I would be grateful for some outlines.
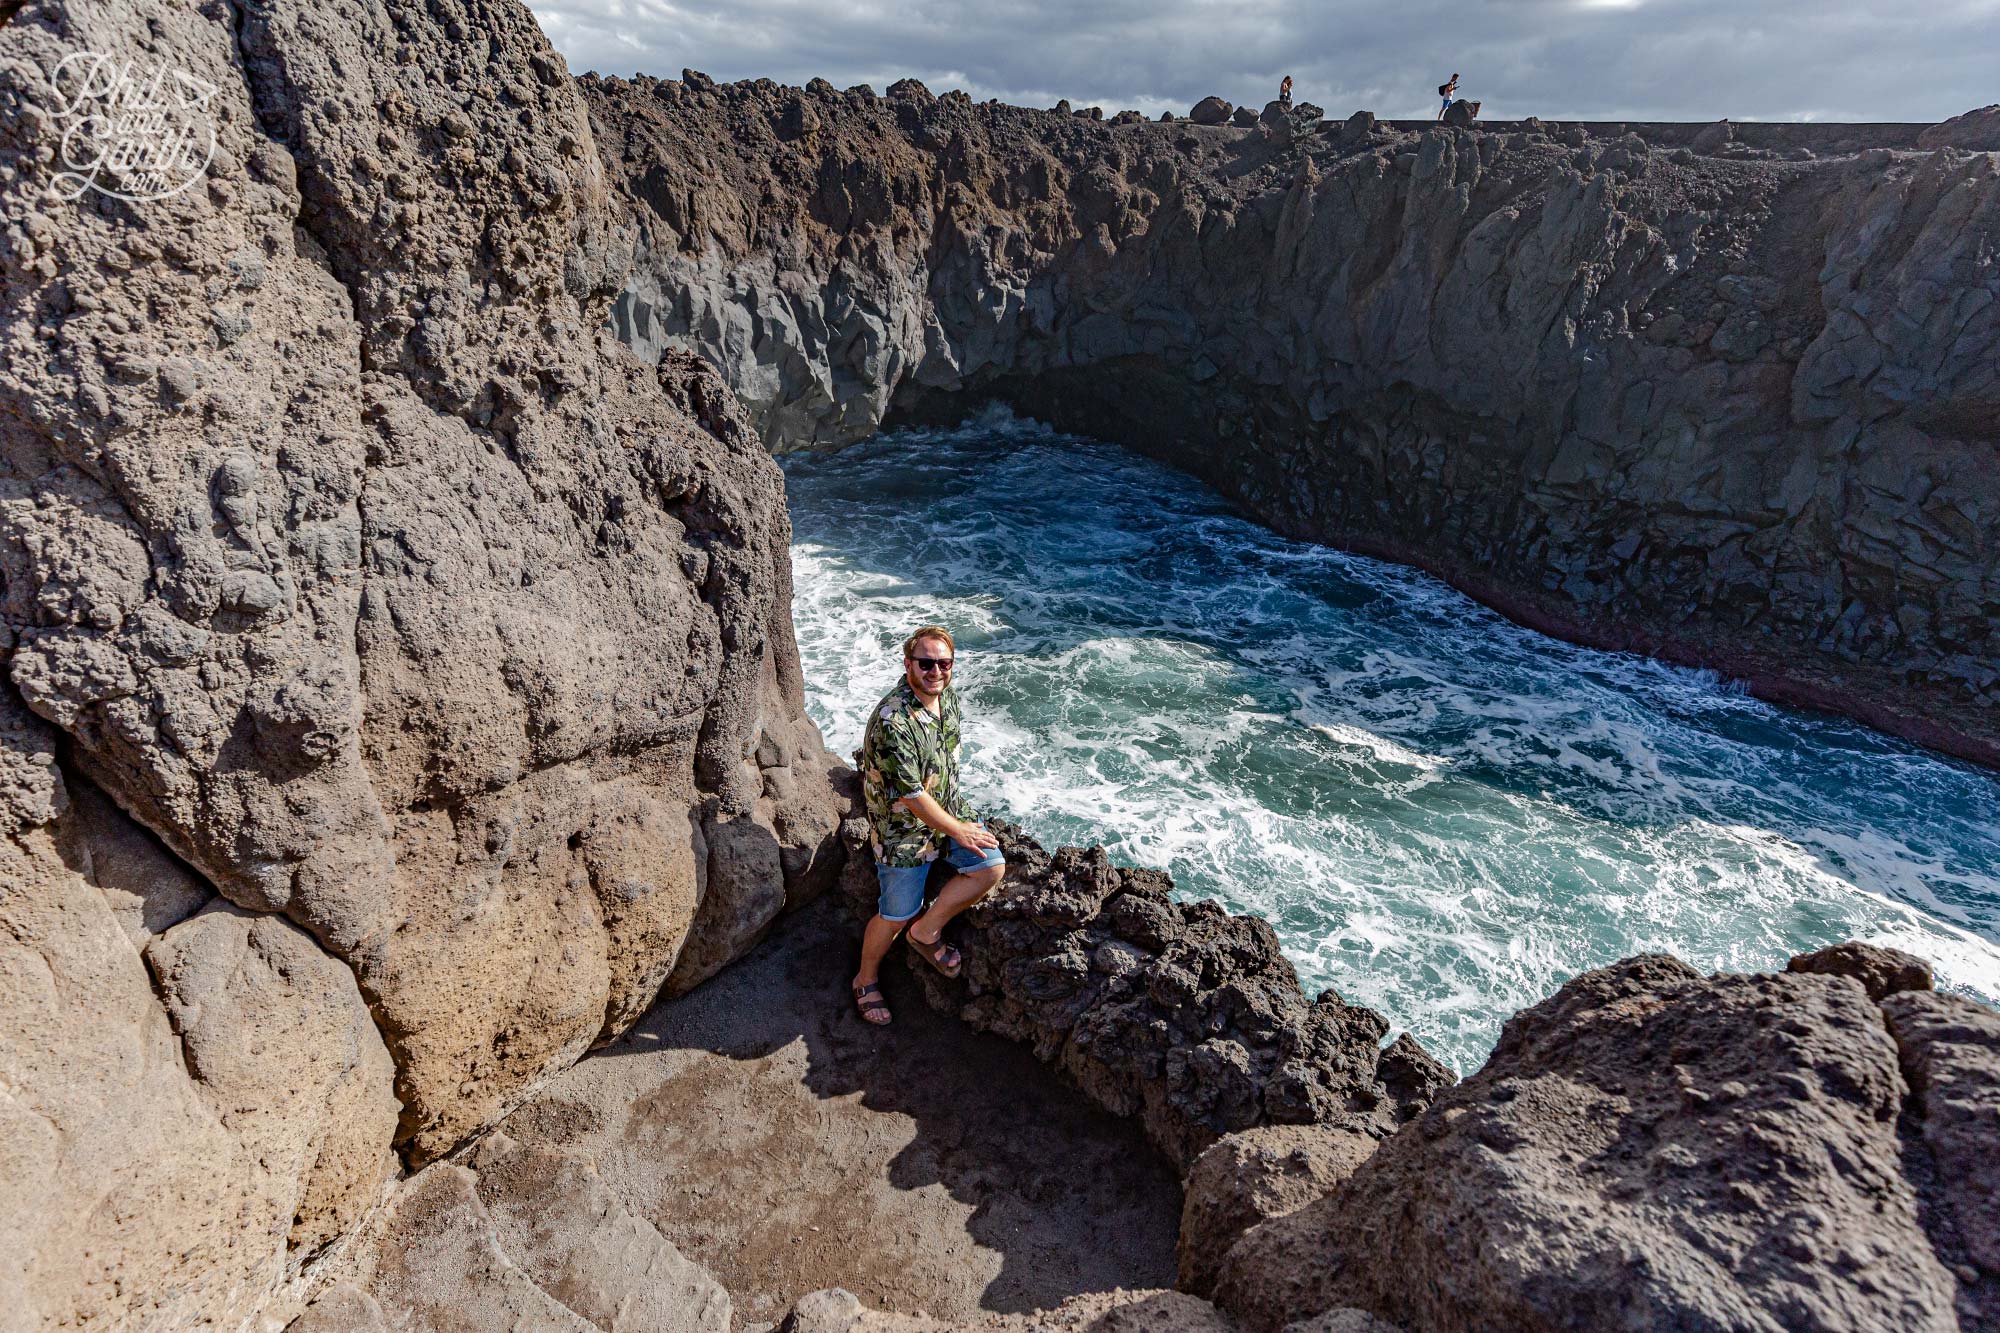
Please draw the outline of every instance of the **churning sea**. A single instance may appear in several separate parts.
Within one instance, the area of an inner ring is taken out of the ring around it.
[[[797,625],[812,714],[843,758],[857,746],[866,709],[899,678],[899,641],[917,623],[940,622],[956,633],[967,731],[961,766],[976,807],[1018,821],[1046,845],[1104,843],[1115,862],[1171,870],[1180,893],[1266,916],[1311,994],[1326,986],[1380,1011],[1463,1074],[1481,1065],[1506,1017],[1586,969],[1641,951],[1668,951],[1709,970],[1779,969],[1790,954],[1853,937],[1931,958],[1944,988],[2000,1002],[2000,780],[1836,717],[1773,708],[1709,673],[1574,646],[1520,628],[1420,571],[1282,538],[1236,516],[1203,485],[1120,450],[991,412],[953,431],[901,431],[832,454],[788,457]]]

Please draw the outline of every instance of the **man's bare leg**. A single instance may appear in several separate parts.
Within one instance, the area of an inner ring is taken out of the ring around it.
[[[910,924],[910,932],[913,939],[926,946],[935,945],[949,921],[988,893],[1004,877],[1005,865],[996,865],[957,875],[942,888],[930,908]],[[893,939],[892,934],[883,944],[885,950]]]
[[[910,921],[890,921],[877,914],[865,926],[862,945],[860,968],[851,984],[857,988],[878,982],[879,966],[897,936],[909,925]]]

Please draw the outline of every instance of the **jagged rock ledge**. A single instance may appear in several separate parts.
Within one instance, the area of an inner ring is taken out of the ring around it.
[[[714,82],[690,71],[682,80],[580,80],[611,181],[641,224],[638,261],[613,310],[620,336],[644,355],[686,346],[719,366],[773,448],[836,445],[898,422],[954,420],[987,398],[1185,468],[1279,531],[1423,566],[1520,621],[1574,640],[1720,669],[1769,699],[1837,710],[1950,753],[2000,764],[2000,468],[2000,175],[1991,113],[1939,126],[1682,126],[1507,123],[1479,131],[1266,113],[1255,126],[1113,122],[934,95],[910,80],[889,91]]]
[[[1010,870],[1001,887],[964,914],[953,927],[966,961],[958,979],[915,968],[929,1003],[974,1027],[1026,1043],[1100,1106],[1143,1123],[1150,1140],[1181,1170],[1225,1134],[1267,1124],[1332,1126],[1367,1139],[1387,1137],[1423,1109],[1455,1077],[1405,1032],[1384,1047],[1389,1025],[1381,1016],[1328,990],[1309,1003],[1269,924],[1256,916],[1231,916],[1213,901],[1175,902],[1166,872],[1113,866],[1103,847],[1044,849],[1015,825],[992,821]],[[855,818],[842,827],[849,854],[841,889],[858,918],[872,914],[878,893],[864,821]],[[933,879],[950,877],[942,862]]]

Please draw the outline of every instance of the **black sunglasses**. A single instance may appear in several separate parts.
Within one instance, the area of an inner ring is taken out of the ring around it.
[[[920,657],[914,657],[910,659],[920,671],[930,670],[947,671],[951,670],[954,665],[954,659],[950,658],[939,659]]]

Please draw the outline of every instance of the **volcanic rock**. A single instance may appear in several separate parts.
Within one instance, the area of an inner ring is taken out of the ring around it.
[[[1918,136],[1917,146],[1924,149],[1952,148],[1980,152],[2000,152],[2000,103],[1969,111],[1928,128]]]
[[[1229,124],[1239,128],[1255,128],[1259,123],[1260,117],[1257,111],[1247,106],[1238,106],[1230,117]]]
[[[1178,1253],[1178,1288],[1198,1295],[1209,1296],[1224,1257],[1246,1229],[1315,1202],[1349,1176],[1379,1146],[1376,1137],[1318,1126],[1272,1125],[1227,1135],[1204,1151],[1187,1173]]]
[[[1948,1216],[1960,1237],[1991,1235],[1990,1182],[1977,1174],[1949,1184],[1951,1169],[1971,1170],[1968,1132],[2000,1094],[1994,1040],[2000,1021],[1972,1004],[1920,991],[1894,995],[1880,1009],[1852,978],[1814,974],[1703,977],[1672,958],[1639,957],[1584,975],[1509,1022],[1491,1059],[1321,1201],[1248,1231],[1226,1258],[1215,1296],[1254,1329],[1273,1329],[1317,1305],[1353,1304],[1416,1328],[1549,1330],[1599,1326],[1604,1310],[1617,1310],[1619,1328],[1943,1329],[1991,1326],[1990,1282],[1962,1286],[1950,1250],[1934,1246],[1926,1230]],[[1937,1170],[1909,1169],[1908,1116]]]
[[[1695,137],[1690,146],[1696,154],[1713,155],[1730,145],[1734,137],[1733,127],[1727,119],[1723,119],[1701,130]]]
[[[1879,1001],[1892,994],[1905,991],[1927,991],[1933,989],[1933,976],[1930,964],[1924,960],[1898,950],[1851,941],[1792,957],[1785,968],[1789,972],[1847,976],[1861,982],[1871,999]]]
[[[1421,1110],[1454,1077],[1405,1033],[1384,1050],[1387,1023],[1372,1010],[1348,1004],[1330,989],[1309,1004],[1268,923],[1257,917],[1232,917],[1211,901],[1176,903],[1164,872],[1112,866],[1102,848],[1046,850],[1012,824],[993,821],[1009,871],[999,887],[954,922],[951,937],[966,957],[959,979],[917,969],[928,1002],[976,1027],[1024,1042],[1099,1105],[1142,1122],[1151,1141],[1183,1171],[1221,1135],[1269,1124],[1333,1126],[1369,1139],[1384,1137]],[[851,850],[842,892],[859,918],[872,914],[877,893],[862,820],[851,820],[843,831]]]
[[[498,1132],[488,1135],[464,1163],[436,1163],[404,1185],[360,1265],[360,1274],[331,1286],[292,1327],[292,1333],[369,1333],[399,1329],[657,1330],[661,1333],[729,1333],[731,1300],[714,1278],[681,1255],[645,1218],[631,1213],[596,1175],[586,1156],[545,1147],[526,1147]]]
[[[1453,102],[1443,115],[1443,123],[1454,128],[1472,129],[1481,109],[1481,102],[1460,99]]]
[[[1187,119],[1198,125],[1219,125],[1228,121],[1233,109],[1232,104],[1216,96],[1209,96],[1196,103],[1191,109]]]
[[[1932,1204],[1923,1217],[1935,1248],[1961,1276],[1960,1316],[1968,1328],[2000,1328],[2000,1217],[2000,1160],[1994,1152],[1994,1125],[2000,1122],[2000,1014],[1964,998],[1912,990],[1890,996],[1881,1005],[1910,1089],[1905,1115],[1913,1122],[1929,1169],[1924,1178]]]
[[[21,334],[0,367],[0,537],[5,644],[0,770],[19,774],[10,803],[0,1075],[22,1104],[0,1116],[0,1247],[9,1256],[8,1303],[33,1322],[176,1327],[282,1317],[401,1164],[430,1160],[491,1122],[539,1080],[630,1023],[663,988],[692,985],[754,940],[773,914],[830,881],[840,854],[830,760],[806,715],[792,632],[783,480],[722,383],[692,361],[636,361],[605,327],[632,260],[633,220],[608,184],[576,86],[523,7],[509,0],[448,0],[411,12],[366,0],[261,4],[240,12],[143,1],[90,11],[85,30],[16,21],[0,29],[0,56],[27,107],[61,106],[50,74],[81,39],[139,70],[175,69],[216,88],[204,110],[217,147],[204,175],[165,199],[56,198],[56,124],[44,111],[0,118],[0,190],[12,228],[0,253],[0,318]],[[714,85],[691,71],[662,109],[712,100]]]

